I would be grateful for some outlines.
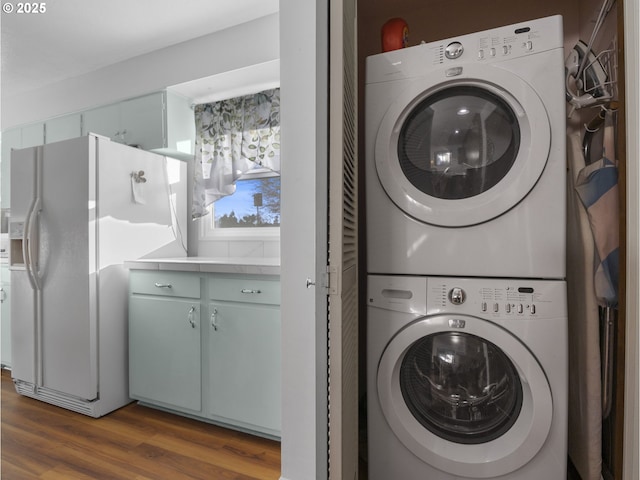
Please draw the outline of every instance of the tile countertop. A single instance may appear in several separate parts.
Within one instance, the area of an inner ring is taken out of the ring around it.
[[[175,258],[155,258],[133,260],[125,262],[125,267],[130,269],[143,270],[162,270],[225,273],[249,274],[280,275],[280,258],[226,258],[204,257],[177,257]]]

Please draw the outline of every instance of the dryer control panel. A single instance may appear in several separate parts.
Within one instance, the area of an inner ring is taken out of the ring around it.
[[[446,313],[456,313],[495,318],[537,317],[542,318],[558,317],[566,315],[566,284],[563,280],[553,281],[518,279],[477,279],[454,277],[427,277],[427,314]]]
[[[564,44],[562,32],[562,16],[557,15],[549,17],[450,38],[391,51],[369,56],[366,61],[366,80],[368,84],[415,77],[433,71],[434,67],[443,66],[448,68],[476,63],[488,63],[499,62],[552,50],[562,49]],[[422,62],[416,62],[414,58],[421,58]]]

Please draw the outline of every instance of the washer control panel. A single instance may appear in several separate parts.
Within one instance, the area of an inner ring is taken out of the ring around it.
[[[428,277],[427,286],[427,310],[429,314],[440,313],[462,313],[471,315],[496,318],[539,317],[561,316],[566,314],[566,302],[565,298],[566,284],[563,280],[553,281],[518,279],[480,279],[445,277]]]
[[[512,287],[508,286],[503,289],[499,289],[483,288],[480,294],[482,298],[480,304],[480,310],[484,313],[489,312],[500,313],[503,308],[505,314],[523,314],[528,313],[532,315],[536,315],[536,300],[535,289],[531,287]]]

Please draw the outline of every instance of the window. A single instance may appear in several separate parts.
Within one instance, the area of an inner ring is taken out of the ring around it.
[[[192,208],[192,218],[201,217],[211,211],[208,206],[235,191],[237,182],[249,175],[254,177],[265,172],[271,172],[277,175],[280,170],[280,130],[279,87],[252,94],[211,103],[196,105],[194,111],[196,123],[196,167],[194,173],[194,190]],[[272,201],[267,207],[275,207]],[[225,220],[230,220],[230,211]]]
[[[280,176],[239,180],[236,184],[236,192],[232,195],[223,198],[214,203],[213,212],[214,228],[253,228],[278,227],[280,223]]]
[[[265,169],[255,169],[257,170],[243,176],[236,181],[236,191],[231,195],[219,199],[210,206],[210,214],[203,218],[203,237],[235,236],[266,236],[279,235],[280,217],[280,176]]]

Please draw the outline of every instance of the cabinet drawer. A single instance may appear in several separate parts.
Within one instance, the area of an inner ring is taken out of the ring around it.
[[[193,273],[156,271],[130,271],[130,293],[137,294],[157,295],[169,297],[200,298],[200,276]]]
[[[265,278],[239,278],[219,276],[216,275],[209,278],[209,298],[215,300],[249,303],[271,304],[280,305],[280,281],[276,278],[271,279]]]

